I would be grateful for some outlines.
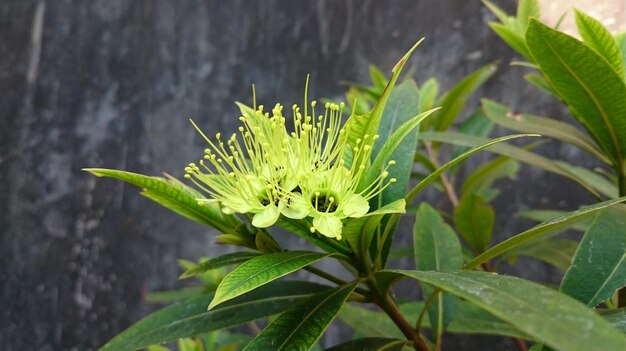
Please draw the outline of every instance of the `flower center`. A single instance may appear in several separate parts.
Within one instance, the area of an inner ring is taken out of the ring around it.
[[[329,190],[315,191],[311,197],[311,203],[314,208],[319,212],[332,213],[336,211],[338,207],[338,196],[333,192]]]

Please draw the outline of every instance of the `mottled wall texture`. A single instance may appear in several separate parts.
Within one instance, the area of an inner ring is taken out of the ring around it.
[[[233,101],[251,101],[251,84],[256,83],[258,100],[270,106],[278,99],[288,105],[301,99],[306,74],[311,74],[311,95],[340,98],[345,88],[339,81],[366,81],[368,64],[375,63],[387,71],[419,37],[427,38],[408,63],[417,82],[436,75],[446,88],[479,66],[500,59],[499,71],[479,93],[526,111],[565,118],[560,106],[523,82],[524,68],[508,66],[514,55],[485,25],[493,18],[478,0],[317,1],[121,0],[1,0],[0,5],[0,307],[0,343],[2,350],[93,350],[155,307],[141,300],[146,291],[179,287],[177,258],[193,259],[218,253],[209,230],[181,218],[137,195],[137,189],[113,180],[98,179],[81,171],[84,166],[116,168],[149,174],[169,173],[180,177],[185,164],[201,156],[202,142],[187,121],[192,116],[206,131],[232,130],[238,114]],[[517,180],[503,184],[504,192],[496,207],[499,215],[497,241],[530,224],[511,219],[515,211],[533,206],[571,208],[590,199],[570,183],[525,166]],[[485,336],[468,341],[483,349],[501,350],[511,345],[505,340]],[[578,153],[552,142],[541,150],[550,155],[578,159]],[[323,343],[339,342],[341,325],[336,324]],[[535,264],[532,270],[542,279],[550,279],[555,273]],[[515,0],[497,2],[512,12]],[[468,339],[452,339],[449,347],[459,347]]]

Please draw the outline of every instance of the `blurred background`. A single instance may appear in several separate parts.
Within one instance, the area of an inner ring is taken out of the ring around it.
[[[107,167],[154,175],[165,172],[181,178],[185,164],[202,156],[203,143],[188,122],[190,116],[208,133],[233,130],[239,114],[233,101],[251,102],[251,85],[255,83],[258,101],[269,106],[279,101],[287,105],[301,101],[306,74],[311,74],[310,97],[341,98],[347,88],[341,81],[368,82],[368,64],[376,64],[386,73],[420,37],[427,37],[406,66],[418,85],[430,77],[438,77],[444,90],[478,67],[499,60],[498,71],[477,94],[511,106],[516,111],[531,112],[560,119],[570,118],[556,101],[527,84],[522,77],[527,69],[508,65],[518,57],[486,26],[494,17],[479,1],[437,0],[355,1],[248,1],[238,0],[140,1],[4,0],[0,2],[0,296],[0,344],[4,350],[93,350],[158,306],[144,301],[145,292],[179,287],[177,259],[197,260],[200,256],[212,256],[225,250],[214,244],[211,231],[166,210],[138,195],[137,189],[117,181],[96,178],[80,170],[85,167]],[[494,239],[499,241],[532,225],[514,217],[516,211],[532,208],[576,209],[577,205],[594,202],[582,189],[561,178],[524,166],[516,179],[502,184],[503,191],[495,206],[498,220]],[[512,342],[496,337],[457,337],[445,342],[450,349],[502,350],[513,347]],[[511,273],[546,282],[558,282],[558,271],[538,262],[524,261]],[[565,158],[581,165],[588,161],[582,153],[551,141],[539,150],[546,155]],[[323,345],[335,344],[351,335],[337,322],[322,340]],[[494,1],[510,13],[515,12],[515,0]],[[437,204],[441,196],[431,192],[429,198]],[[477,107],[479,99],[473,99],[469,107]]]

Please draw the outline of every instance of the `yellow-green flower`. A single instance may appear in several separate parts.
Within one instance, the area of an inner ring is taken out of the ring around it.
[[[369,210],[369,200],[396,179],[386,180],[388,173],[386,169],[370,184],[362,185],[366,167],[369,163],[374,142],[378,139],[377,135],[366,135],[351,148],[348,143],[350,126],[342,125],[343,105],[326,103],[323,114],[315,114],[316,101],[310,104],[310,115],[306,105],[303,112],[296,104],[292,108],[293,127],[287,127],[282,105],[278,104],[270,112],[264,112],[263,106],[253,109],[240,104],[242,125],[239,129],[239,136],[234,134],[224,142],[219,132],[212,141],[194,124],[209,145],[202,160],[185,168],[186,176],[209,195],[211,199],[199,199],[199,202],[219,201],[225,213],[253,214],[251,223],[257,227],[268,227],[275,223],[281,215],[293,219],[312,218],[311,231],[332,238],[341,239],[343,219],[364,216]]]

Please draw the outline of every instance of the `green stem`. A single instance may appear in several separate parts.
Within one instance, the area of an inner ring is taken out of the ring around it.
[[[616,168],[618,175],[618,179],[619,197],[626,196],[626,171],[623,163],[618,165],[617,164]],[[622,287],[624,288],[619,289],[617,295],[617,308],[626,307],[626,287]]]

